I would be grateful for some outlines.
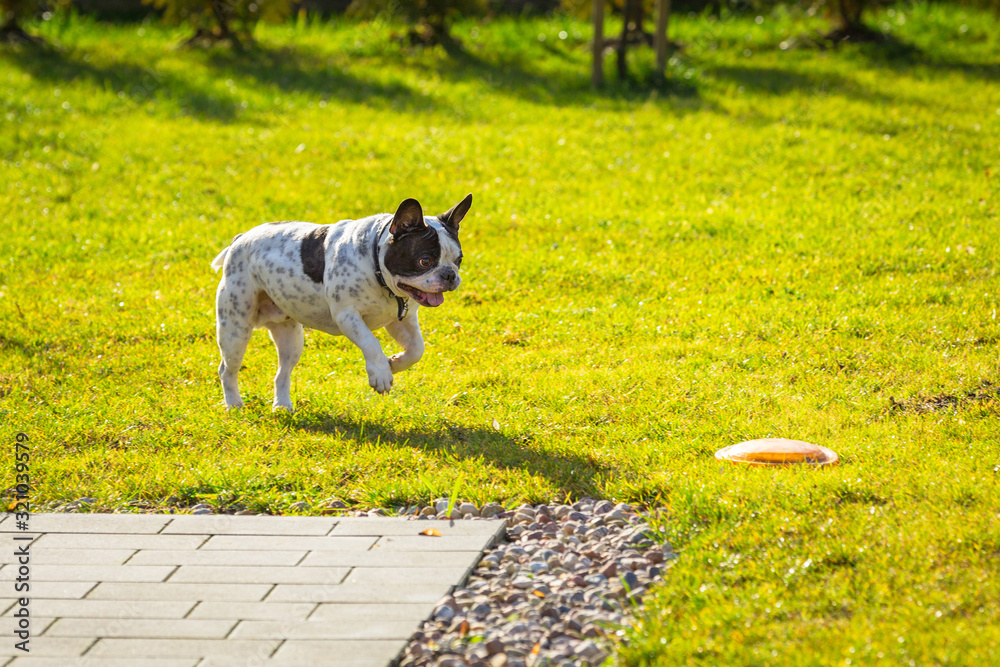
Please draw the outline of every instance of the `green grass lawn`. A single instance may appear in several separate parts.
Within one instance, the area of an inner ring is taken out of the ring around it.
[[[447,496],[514,503],[592,496],[664,507],[666,532],[681,554],[619,655],[626,664],[987,664],[1000,662],[1000,277],[997,273],[1000,170],[1000,25],[988,15],[917,3],[872,17],[899,41],[889,49],[860,45],[829,51],[781,48],[783,40],[823,25],[782,15],[719,21],[677,16],[670,29],[689,48],[670,62],[670,85],[588,90],[588,25],[565,18],[458,25],[463,52],[405,52],[389,38],[400,27],[343,23],[260,28],[261,50],[248,55],[173,49],[184,33],[151,25],[101,25],[78,19],[31,26],[59,48],[0,50],[0,434],[11,450],[2,485],[13,484],[13,438],[19,430],[31,436],[33,495],[38,507],[92,496],[94,511],[182,508],[200,502],[274,513],[334,496],[360,507],[395,507]],[[412,195],[430,212],[444,211],[468,191],[476,200],[463,228],[463,287],[440,308],[421,312],[428,353],[384,398],[369,390],[360,353],[344,339],[310,332],[293,381],[294,416],[270,414],[276,355],[264,331],[255,333],[241,379],[247,409],[226,415],[216,374],[211,259],[235,234],[267,220],[330,222],[388,210]],[[824,470],[737,468],[714,461],[713,451],[742,439],[787,436],[832,447],[843,464]],[[632,70],[647,77],[653,54],[637,53]]]

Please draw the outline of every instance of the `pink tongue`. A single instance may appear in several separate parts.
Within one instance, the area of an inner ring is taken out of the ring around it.
[[[444,303],[444,298],[442,293],[425,293],[426,297],[426,306],[436,307]]]

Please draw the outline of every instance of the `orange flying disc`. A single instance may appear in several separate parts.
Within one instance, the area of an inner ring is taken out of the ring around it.
[[[839,460],[838,454],[828,448],[801,441],[779,438],[766,438],[742,442],[719,450],[715,455],[716,459],[752,465],[783,465],[802,464],[820,466],[836,464]]]

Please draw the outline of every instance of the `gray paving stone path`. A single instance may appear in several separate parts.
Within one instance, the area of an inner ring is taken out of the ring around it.
[[[503,521],[414,521],[392,518],[288,517],[208,515],[32,514],[27,532],[18,531],[11,514],[0,519],[0,667],[99,667],[362,666],[383,667],[395,661],[409,638],[441,598],[466,579],[483,551],[503,536]],[[30,597],[30,654],[15,649],[18,597]],[[20,567],[15,551],[24,536],[34,536],[30,544],[30,594],[15,592]],[[441,536],[420,535],[427,528],[437,528]]]

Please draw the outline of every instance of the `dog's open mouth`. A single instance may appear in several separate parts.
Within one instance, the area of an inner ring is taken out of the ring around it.
[[[445,301],[442,293],[425,292],[404,283],[398,283],[399,287],[408,293],[419,303],[424,306],[433,307],[440,306]]]

